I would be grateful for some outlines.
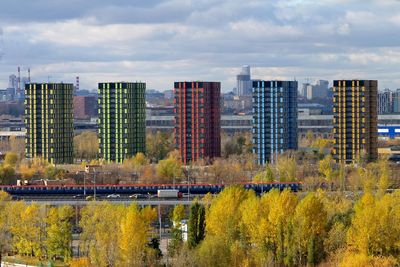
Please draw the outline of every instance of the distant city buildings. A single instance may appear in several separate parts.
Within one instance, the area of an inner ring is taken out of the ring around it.
[[[179,151],[184,164],[201,159],[212,159],[221,155],[221,142],[220,131],[221,127],[220,118],[220,82],[191,81],[174,82],[174,102],[175,124],[175,140],[176,146]]]
[[[33,83],[25,85],[25,113],[26,137],[26,157],[31,158],[40,157],[54,164],[67,164],[73,162],[73,105],[72,101],[73,88],[73,84],[55,83]]]
[[[309,100],[319,99],[323,99],[328,97],[329,87],[329,82],[325,80],[319,80],[314,84],[308,83],[304,83],[299,91],[301,96]]]
[[[145,122],[145,96],[146,84],[139,82],[134,83],[122,82],[111,82],[109,83],[99,83],[98,90],[98,117],[99,151],[100,157],[108,161],[122,162],[126,158],[134,156],[138,152],[145,152],[146,139],[145,134],[146,127]]]
[[[237,86],[236,91],[238,96],[251,96],[252,92],[252,84],[250,70],[250,66],[246,65],[244,65],[241,70],[240,74],[237,75]]]
[[[253,151],[257,156],[257,161],[260,165],[269,162],[275,162],[277,155],[282,153],[287,150],[296,150],[298,145],[297,140],[297,89],[298,85],[296,81],[253,81]]]
[[[378,92],[378,114],[395,114],[400,113],[400,88],[395,91],[393,91],[389,89],[385,89],[382,91]]]
[[[400,89],[398,89],[392,93],[392,103],[393,113],[400,113]]]
[[[93,117],[97,117],[97,106],[98,108],[97,101],[97,97],[93,96],[74,96],[73,98],[74,114],[75,119],[89,119]]]
[[[359,158],[364,157],[368,160],[376,160],[378,155],[377,146],[378,137],[377,122],[377,80],[335,80],[333,86],[333,98],[334,106],[333,111],[334,115],[333,122],[334,127],[333,130],[335,140],[333,153],[335,158],[338,162],[349,163],[356,162]]]
[[[394,108],[394,94],[391,90],[387,89],[383,90],[385,91],[379,92],[378,93],[378,114],[386,114],[393,113]]]

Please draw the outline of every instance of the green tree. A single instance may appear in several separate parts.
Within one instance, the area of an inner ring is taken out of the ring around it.
[[[0,180],[1,184],[6,185],[13,184],[15,181],[15,172],[14,168],[9,165],[1,164],[0,167]]]
[[[197,202],[195,202],[195,203],[191,205],[189,218],[188,225],[188,245],[191,249],[195,247],[204,239],[205,235],[205,207]]]

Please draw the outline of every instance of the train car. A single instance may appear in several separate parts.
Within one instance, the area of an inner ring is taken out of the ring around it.
[[[5,186],[0,186],[0,189],[12,195],[70,195],[85,194],[90,195],[95,193],[98,194],[149,194],[156,195],[159,190],[171,190],[175,189],[182,193],[190,192],[192,194],[196,194],[200,195],[210,193],[215,194],[220,192],[229,185],[219,184],[142,184],[120,185],[109,185],[87,185],[86,186],[80,185],[25,185],[17,186],[13,185]],[[273,182],[271,183],[242,183],[238,184],[249,190],[254,190],[258,195],[273,189],[283,190],[286,189],[296,192],[301,190],[301,182]]]

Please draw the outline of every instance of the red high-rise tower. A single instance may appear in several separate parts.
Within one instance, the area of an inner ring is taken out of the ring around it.
[[[183,163],[185,164],[202,158],[207,159],[212,159],[221,155],[220,120],[220,82],[207,82],[198,81],[194,82],[174,82],[174,106],[175,120],[175,144],[180,153]]]

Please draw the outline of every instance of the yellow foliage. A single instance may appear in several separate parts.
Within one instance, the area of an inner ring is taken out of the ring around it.
[[[397,262],[395,258],[391,257],[378,257],[368,256],[364,254],[347,254],[343,259],[340,264],[339,266],[342,267],[388,267],[397,266]]]
[[[145,252],[147,243],[150,236],[150,231],[151,229],[149,223],[145,220],[142,212],[138,208],[136,204],[131,204],[127,209],[126,213],[123,217],[120,224],[120,234],[119,249],[120,247],[118,266],[122,266],[131,267],[138,266],[138,267],[143,265],[143,256]]]
[[[239,224],[241,215],[238,210],[242,202],[247,199],[254,196],[254,192],[246,190],[239,186],[233,186],[224,189],[213,201],[210,207],[206,217],[206,228],[207,234],[219,236],[224,239],[229,243],[230,242],[236,239],[239,234]]]
[[[86,257],[82,257],[80,258],[76,258],[71,260],[69,266],[72,267],[92,267],[92,266],[88,258]]]

